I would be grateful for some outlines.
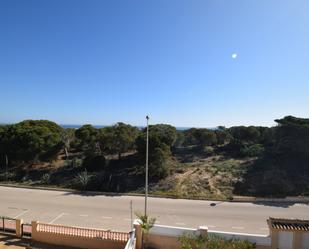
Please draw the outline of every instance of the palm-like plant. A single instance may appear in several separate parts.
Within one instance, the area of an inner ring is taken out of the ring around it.
[[[145,241],[145,235],[149,233],[150,229],[154,226],[156,219],[157,218],[150,217],[146,214],[142,214],[138,213],[136,215],[138,219],[138,223],[140,224],[142,232],[142,246],[144,249],[148,241]]]

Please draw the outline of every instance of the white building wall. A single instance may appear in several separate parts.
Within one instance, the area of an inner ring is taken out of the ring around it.
[[[292,249],[293,247],[293,232],[289,232],[281,231],[278,234],[278,249]]]
[[[302,233],[302,236],[301,247],[299,248],[304,249],[309,249],[309,233]]]
[[[270,236],[254,234],[237,233],[229,232],[216,231],[212,230],[208,230],[208,234],[218,235],[227,239],[236,238],[243,240],[247,240],[250,242],[258,244],[256,245],[266,246],[270,246],[271,244],[271,240]],[[192,234],[201,231],[197,229],[188,228],[176,227],[160,225],[155,224],[151,229],[149,232],[152,235],[159,235],[173,237],[178,237],[184,234],[184,233],[188,234]]]
[[[173,237],[178,237],[184,234],[184,233],[188,234],[189,233],[194,233],[198,231],[197,229],[187,228],[177,227],[161,225],[157,225],[155,224],[151,229],[149,234],[162,235]]]

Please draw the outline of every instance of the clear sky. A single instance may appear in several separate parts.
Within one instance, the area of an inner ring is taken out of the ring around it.
[[[0,0],[0,122],[15,122],[27,119],[49,119],[62,124],[80,124],[87,123],[108,125],[120,121],[138,125],[145,125],[145,115],[149,113],[152,123],[168,123],[177,126],[213,127],[219,125],[274,125],[273,119],[289,115],[309,118],[309,0],[173,0],[35,0]]]

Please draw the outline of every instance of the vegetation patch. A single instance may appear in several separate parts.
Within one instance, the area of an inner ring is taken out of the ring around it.
[[[226,239],[223,237],[216,235],[205,235],[194,233],[186,233],[181,236],[180,236],[179,240],[182,249],[205,249],[203,248],[212,249],[231,249],[235,248],[240,249],[252,249],[256,248],[255,244],[252,243],[246,240],[242,240],[234,238],[230,239]]]
[[[231,199],[235,195],[282,197],[289,195],[309,195],[309,189],[309,120],[289,116],[282,119],[276,120],[278,126],[269,128],[256,126],[237,126],[229,128],[221,127],[214,129],[193,128],[183,131],[177,131],[175,127],[165,124],[149,125],[149,181],[150,193],[165,196],[171,196],[179,198],[202,198]],[[90,125],[85,125],[78,129],[65,129],[53,122],[45,120],[27,120],[16,124],[0,126],[0,182],[20,183],[37,186],[56,186],[68,188],[109,192],[131,192],[144,193],[144,188],[146,153],[146,129],[140,129],[129,124],[119,123],[113,126],[101,128],[96,128]]]

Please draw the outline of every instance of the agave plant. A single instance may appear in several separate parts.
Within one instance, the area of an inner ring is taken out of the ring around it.
[[[90,176],[91,177],[88,173],[86,169],[84,171],[76,175],[75,179],[76,185],[77,188],[81,190],[86,190],[87,187],[90,180]]]

